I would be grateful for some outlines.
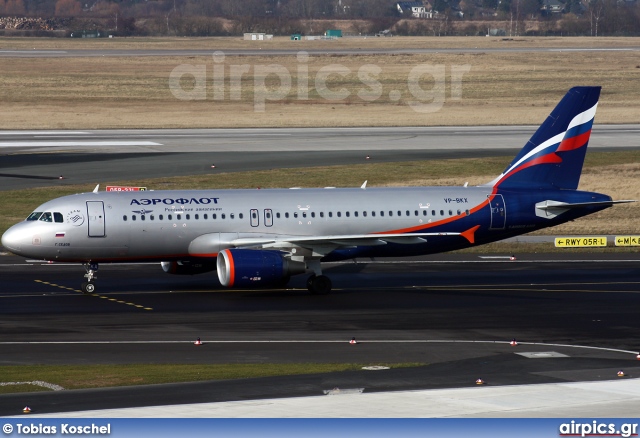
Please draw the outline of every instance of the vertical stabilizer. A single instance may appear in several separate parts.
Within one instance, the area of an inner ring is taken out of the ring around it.
[[[595,115],[601,87],[573,87],[568,92],[504,172],[489,184],[503,189],[518,188],[543,189],[566,189],[575,190],[578,185]]]

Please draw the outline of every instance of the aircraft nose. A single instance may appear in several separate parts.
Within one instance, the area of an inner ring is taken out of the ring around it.
[[[15,230],[15,226],[10,228],[2,235],[1,240],[2,246],[8,250],[16,253],[20,252],[21,247],[20,240],[20,234],[19,230]]]

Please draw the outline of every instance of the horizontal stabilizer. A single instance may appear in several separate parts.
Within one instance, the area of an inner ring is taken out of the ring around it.
[[[553,218],[569,210],[590,207],[609,207],[618,204],[637,202],[633,200],[604,201],[592,202],[570,203],[550,200],[548,200],[536,204],[536,214],[538,217]]]

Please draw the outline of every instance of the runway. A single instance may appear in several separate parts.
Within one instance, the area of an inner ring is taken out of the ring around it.
[[[432,256],[406,260],[329,264],[325,271],[333,280],[334,292],[327,296],[309,296],[304,289],[304,277],[294,277],[287,290],[221,290],[214,274],[186,277],[165,275],[157,264],[101,266],[96,296],[84,296],[77,291],[83,272],[78,265],[27,263],[11,256],[0,257],[3,285],[0,297],[2,364],[181,363],[419,363],[425,365],[379,372],[354,372],[98,390],[66,391],[0,396],[0,415],[14,415],[27,403],[40,413],[142,406],[318,395],[330,388],[365,388],[365,392],[471,387],[480,376],[493,386],[605,380],[614,379],[616,370],[623,369],[631,376],[640,376],[640,362],[636,361],[640,326],[635,309],[640,305],[638,262],[633,256],[616,254],[604,256],[518,255],[516,261],[483,259],[473,254]],[[202,338],[204,346],[193,346],[196,337]],[[516,348],[508,344],[514,337],[521,344]],[[532,353],[534,359],[515,353]],[[359,344],[348,344],[353,336]]]
[[[454,158],[473,158],[489,156],[514,156],[535,131],[533,126],[446,127],[267,129],[130,130],[66,131],[0,131],[0,191],[52,185],[99,183],[110,181],[230,172],[364,163],[367,155],[374,162],[391,162]],[[610,151],[640,148],[640,125],[601,125],[594,127],[589,147],[591,151]]]
[[[0,57],[13,58],[56,58],[119,57],[144,57],[153,56],[176,57],[210,56],[215,52],[221,52],[229,56],[293,56],[303,51],[312,56],[328,55],[333,56],[380,55],[404,55],[450,53],[454,54],[463,53],[528,53],[581,52],[626,51],[640,51],[640,47],[586,48],[565,47],[555,48],[525,47],[479,48],[437,48],[391,49],[377,48],[331,49],[310,49],[306,48],[294,49],[276,49],[262,48],[271,44],[267,42],[257,43],[263,45],[256,49],[228,49],[221,47],[214,47],[206,50],[170,49],[142,49],[138,50],[116,49],[79,49],[57,50],[0,50]]]

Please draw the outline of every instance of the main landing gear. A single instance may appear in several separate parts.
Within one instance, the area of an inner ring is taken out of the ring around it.
[[[95,292],[96,287],[94,282],[97,278],[96,272],[97,272],[99,268],[98,263],[84,263],[83,266],[85,267],[86,273],[84,276],[87,280],[81,284],[81,288],[82,292],[90,294]]]
[[[332,283],[329,277],[322,275],[317,275],[313,274],[308,278],[307,283],[307,287],[310,293],[316,295],[324,295],[330,292],[332,287]]]
[[[310,293],[314,295],[323,295],[327,294],[331,291],[332,285],[331,280],[326,276],[322,275],[321,265],[319,259],[312,259],[307,261],[307,269],[312,270],[313,274],[307,279],[307,287]]]

